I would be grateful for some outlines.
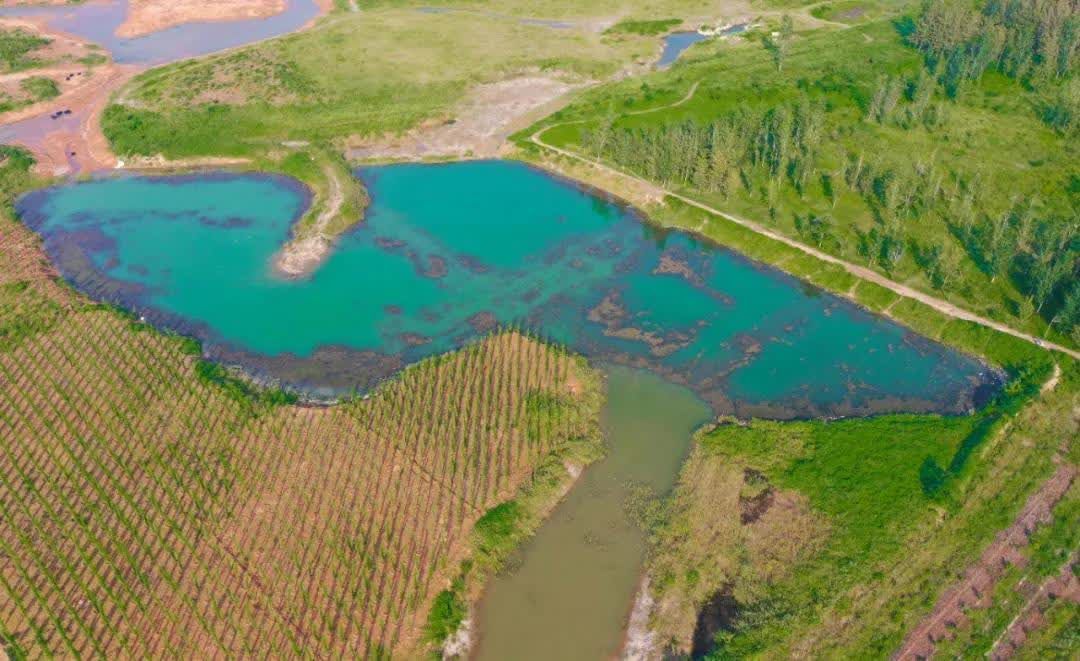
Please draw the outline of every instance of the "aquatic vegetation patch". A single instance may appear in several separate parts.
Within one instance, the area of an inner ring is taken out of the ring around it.
[[[969,411],[1000,382],[995,370],[804,283],[685,233],[656,231],[632,209],[519,164],[495,161],[437,165],[401,165],[366,168],[357,172],[373,195],[367,220],[341,236],[335,250],[309,278],[284,282],[266,265],[307,203],[305,195],[285,179],[228,175],[97,181],[32,193],[18,203],[24,220],[44,236],[45,246],[69,281],[95,298],[117,302],[154,323],[203,340],[208,357],[241,366],[257,378],[326,398],[366,391],[404,366],[465,345],[497,327],[523,327],[594,359],[649,369],[695,390],[720,413],[779,418],[822,415],[862,415],[891,411]]]
[[[604,34],[610,35],[631,34],[650,36],[662,34],[683,23],[682,19],[674,18],[669,19],[643,20],[622,20],[605,30]]]

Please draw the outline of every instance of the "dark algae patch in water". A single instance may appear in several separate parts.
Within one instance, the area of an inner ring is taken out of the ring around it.
[[[649,370],[693,390],[718,413],[778,418],[905,411],[967,412],[999,378],[986,366],[828,294],[685,233],[658,231],[625,206],[521,164],[488,161],[437,165],[391,165],[358,170],[373,199],[366,221],[341,238],[334,254],[307,280],[285,281],[274,276],[269,262],[309,202],[305,189],[281,177],[218,174],[161,178],[114,178],[74,184],[27,194],[17,205],[24,220],[44,237],[46,249],[69,280],[93,297],[125,306],[155,323],[202,339],[210,356],[242,366],[254,375],[325,397],[368,388],[410,363],[460,347],[497,327],[523,327],[594,359]]]

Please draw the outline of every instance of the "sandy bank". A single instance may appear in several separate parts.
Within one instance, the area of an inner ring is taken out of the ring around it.
[[[285,245],[274,258],[273,262],[275,270],[285,278],[300,278],[310,274],[324,261],[329,254],[332,246],[332,241],[321,233],[300,238],[295,238]]]
[[[462,103],[446,116],[435,118],[400,136],[386,136],[373,139],[353,138],[348,143],[347,157],[358,160],[421,160],[427,158],[468,157],[492,157],[500,154],[509,135],[566,104],[572,91],[582,87],[551,76],[531,74],[492,83],[478,85],[470,91]]]
[[[346,196],[352,182],[343,181],[342,176],[350,176],[332,165],[324,165],[323,170],[327,184],[326,190],[318,192],[311,211],[300,222],[294,229],[293,236],[273,258],[272,263],[275,272],[282,277],[293,279],[310,275],[328,256],[339,233],[361,219],[366,200],[361,200],[362,205],[355,219],[342,221],[343,216],[349,212],[346,208]],[[340,229],[334,231],[335,226]]]
[[[195,22],[228,21],[268,17],[283,12],[287,5],[286,0],[217,0],[210,2],[203,0],[130,0],[128,14],[124,22],[116,29],[116,35],[125,38],[141,36],[186,23]]]

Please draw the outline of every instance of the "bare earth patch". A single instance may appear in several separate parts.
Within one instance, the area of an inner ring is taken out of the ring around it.
[[[136,68],[111,63],[89,66],[77,60],[92,54],[105,53],[68,34],[46,28],[41,21],[22,19],[2,19],[0,27],[7,29],[16,28],[30,31],[52,40],[50,44],[35,52],[34,57],[51,64],[46,67],[0,76],[0,87],[16,86],[27,76],[40,76],[52,79],[60,90],[60,96],[29,105],[0,115],[0,133],[4,142],[25,147],[33,153],[37,162],[34,171],[49,175],[59,175],[88,170],[99,170],[113,167],[116,161],[100,128],[99,119],[109,95],[136,73]]]
[[[297,230],[291,240],[285,244],[273,260],[274,267],[278,273],[287,278],[298,278],[309,274],[327,257],[333,244],[332,240],[328,235],[327,228],[341,212],[345,200],[343,186],[333,168],[327,167],[325,171],[328,187],[325,205],[309,227]]]
[[[568,93],[580,86],[550,76],[526,75],[475,87],[461,105],[448,116],[429,121],[401,136],[389,136],[372,139],[353,138],[349,142],[348,157],[356,160],[400,159],[411,160],[446,157],[493,157],[501,152],[509,135],[529,124],[533,119],[550,113],[566,102]]]
[[[268,17],[284,11],[287,4],[285,0],[217,0],[210,2],[203,0],[130,0],[128,14],[124,22],[116,30],[117,36],[128,38],[144,35],[189,22],[227,21]]]

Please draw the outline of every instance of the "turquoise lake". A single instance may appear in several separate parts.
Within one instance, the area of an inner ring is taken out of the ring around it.
[[[44,237],[46,249],[67,279],[94,298],[119,303],[161,326],[199,337],[208,356],[321,397],[367,389],[411,362],[459,347],[494,329],[513,325],[560,343],[595,360],[647,369],[692,389],[718,412],[781,418],[817,415],[861,415],[889,411],[967,412],[997,387],[1000,376],[983,364],[783,274],[690,235],[653,228],[623,205],[514,161],[481,161],[438,165],[387,165],[357,170],[373,199],[366,220],[342,238],[331,256],[309,279],[285,281],[272,272],[271,259],[310,200],[303,186],[275,176],[215,174],[168,177],[116,177],[71,184],[24,195],[17,207],[24,220]]]

